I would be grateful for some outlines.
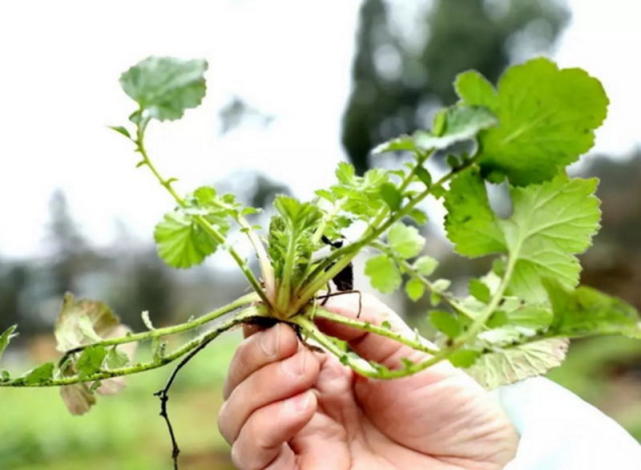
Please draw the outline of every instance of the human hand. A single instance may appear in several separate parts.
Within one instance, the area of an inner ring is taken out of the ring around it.
[[[373,380],[356,375],[332,356],[312,351],[300,342],[291,328],[283,324],[252,334],[241,344],[232,361],[224,390],[225,401],[219,415],[219,430],[232,447],[232,460],[240,470],[420,470],[500,470],[515,456],[518,439],[516,432],[497,402],[470,377],[447,362],[442,362],[416,375],[394,380]],[[424,354],[383,337],[320,319],[316,323],[324,332],[348,341],[350,347],[363,357],[391,368],[399,367],[403,356],[415,361],[424,359]],[[399,331],[409,329],[388,307],[373,297],[363,295],[361,319],[376,324],[388,321]],[[354,294],[333,297],[325,308],[354,319],[358,312],[358,296]]]

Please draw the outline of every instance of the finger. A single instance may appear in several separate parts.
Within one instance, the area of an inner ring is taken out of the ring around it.
[[[321,330],[328,334],[347,341],[352,349],[362,357],[379,363],[391,368],[399,367],[402,363],[400,357],[407,357],[415,360],[425,356],[391,339],[355,328],[340,324],[321,318],[317,318],[316,322]],[[380,325],[384,322],[388,322],[393,330],[406,334],[412,334],[411,330],[395,312],[386,305],[371,295],[355,293],[332,297],[325,306],[326,309],[349,318],[356,319],[376,325]]]
[[[296,461],[294,453],[287,442],[295,436],[312,418],[317,406],[316,398],[313,391],[309,390],[292,397],[266,406],[254,412],[246,422],[233,445],[231,453],[233,463],[241,470],[296,470]]]
[[[281,360],[294,354],[298,347],[298,341],[295,333],[289,326],[279,323],[271,328],[257,332],[244,340],[236,351],[230,365],[223,389],[223,397],[227,399],[235,387],[251,374],[267,364]]]
[[[232,391],[228,399],[223,405],[219,413],[219,428],[223,436],[230,443],[235,441],[244,423],[254,411],[271,403],[291,397],[308,389],[313,385],[317,378],[319,370],[319,360],[306,348],[302,346],[296,354],[284,360],[266,365],[249,376]]]

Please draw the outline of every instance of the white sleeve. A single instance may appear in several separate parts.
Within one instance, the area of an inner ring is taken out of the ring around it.
[[[504,408],[520,434],[521,438],[516,458],[506,466],[504,470],[641,470],[641,445],[613,420],[566,389],[545,378],[537,377],[499,388],[497,394]]]

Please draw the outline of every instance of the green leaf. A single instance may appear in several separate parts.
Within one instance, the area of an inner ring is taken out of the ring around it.
[[[401,275],[394,261],[386,255],[382,254],[367,260],[365,267],[365,274],[369,277],[372,286],[381,292],[386,294],[394,291],[401,285],[402,279]]]
[[[467,349],[458,349],[448,356],[449,362],[456,367],[463,368],[467,368],[472,366],[480,356],[481,354],[479,351]]]
[[[496,216],[490,207],[485,185],[478,171],[474,169],[470,169],[461,173],[454,178],[446,195],[444,204],[447,211],[445,226],[448,237],[454,244],[456,252],[462,255],[470,257],[476,257],[498,252],[502,252],[505,248],[504,236],[499,226]]]
[[[441,293],[445,291],[450,287],[451,283],[451,281],[446,279],[438,279],[432,284],[432,288],[436,293]]]
[[[403,135],[398,137],[382,143],[373,148],[371,152],[374,156],[382,153],[396,151],[410,151],[414,152],[418,150],[417,149],[413,137],[408,135]]]
[[[568,340],[564,338],[554,338],[525,343],[482,355],[466,372],[473,376],[479,383],[488,389],[493,389],[499,386],[516,382],[531,377],[543,374],[549,370],[560,365],[563,361],[567,352]]]
[[[95,373],[100,371],[103,362],[107,354],[107,349],[103,346],[92,346],[83,350],[76,364],[78,375],[82,378],[86,378]]]
[[[479,131],[495,126],[497,121],[493,113],[484,107],[476,106],[466,106],[458,105],[446,109],[443,115],[437,115],[435,120],[442,120],[436,128],[441,131],[436,135],[426,131],[417,131],[414,135],[415,145],[422,150],[440,149],[444,149],[456,143],[471,139],[475,137]]]
[[[403,197],[399,191],[394,184],[390,183],[383,183],[380,188],[380,193],[381,197],[389,207],[393,211],[397,211],[401,206],[402,201]]]
[[[594,195],[598,181],[594,179],[570,179],[563,175],[559,175],[554,179],[540,185],[533,185],[526,188],[514,188],[511,193],[513,209],[513,216],[501,223],[510,255],[517,259],[507,292],[530,301],[543,301],[548,298],[542,285],[542,278],[555,278],[565,287],[572,288],[579,282],[580,264],[575,255],[583,252],[590,246],[592,237],[599,227],[600,214],[599,201]]]
[[[104,303],[85,299],[76,300],[72,294],[66,293],[64,298],[62,307],[55,325],[55,334],[58,350],[62,352],[106,338],[113,334],[121,328],[118,316]]]
[[[193,216],[180,211],[173,211],[166,214],[161,222],[155,226],[154,237],[160,258],[169,265],[176,268],[187,268],[202,263],[206,257],[215,252],[220,244],[198,224]],[[218,228],[224,234],[229,226],[220,224]]]
[[[432,179],[431,175],[423,166],[417,168],[415,172],[416,176],[419,180],[425,184],[425,186],[430,187],[432,183]]]
[[[565,287],[572,288],[577,284],[580,268],[579,262],[574,255],[581,253],[589,247],[592,237],[597,229],[600,216],[599,201],[594,195],[597,179],[570,179],[564,175],[559,175],[552,180],[538,185],[511,189],[513,213],[509,219],[499,219],[490,208],[485,187],[477,171],[468,170],[455,178],[446,197],[446,206],[448,213],[445,223],[448,235],[458,253],[472,257],[496,253],[507,253],[513,262],[512,277],[507,292],[533,302],[542,302],[548,297],[541,283],[543,278],[555,278]]]
[[[450,338],[457,338],[462,332],[462,326],[453,313],[443,311],[435,310],[429,313],[429,321],[435,328]]]
[[[387,236],[390,247],[396,255],[403,259],[413,258],[419,254],[425,243],[425,238],[421,236],[416,228],[399,223],[393,225],[388,231]]]
[[[513,185],[525,185],[547,181],[558,173],[560,168],[574,162],[592,147],[594,140],[594,131],[606,117],[608,99],[599,81],[580,69],[560,69],[549,59],[537,58],[520,65],[510,67],[502,76],[495,91],[478,74],[469,72],[458,77],[455,87],[463,103],[470,105],[487,106],[497,117],[500,125],[480,133],[481,150],[480,159],[484,174],[506,175]]]
[[[322,218],[322,213],[318,207],[313,204],[300,202],[294,198],[280,195],[274,201],[274,207],[278,213],[271,219],[268,242],[268,251],[274,268],[275,278],[279,280],[283,290],[288,290],[299,285],[316,248],[312,242],[312,235],[316,230]]]
[[[53,372],[55,367],[52,362],[48,362],[37,367],[28,372],[22,377],[17,380],[26,385],[30,385],[41,384],[45,383],[51,380],[53,376]]]
[[[408,217],[412,218],[418,225],[425,225],[428,221],[428,217],[426,213],[420,209],[416,208],[414,208],[408,213]]]
[[[547,329],[553,321],[553,314],[549,307],[542,305],[527,305],[506,313],[509,324],[516,326],[527,328],[540,331]]]
[[[491,296],[489,288],[481,281],[477,279],[471,279],[468,285],[469,293],[475,298],[481,302],[485,303],[489,303]]]
[[[485,107],[491,110],[498,108],[498,94],[491,83],[477,71],[471,70],[462,73],[457,76],[455,80],[454,87],[456,92],[463,102]]]
[[[125,127],[121,126],[109,126],[109,128],[122,135],[129,139],[131,139],[131,136],[129,132]]]
[[[201,103],[206,91],[204,74],[207,69],[207,62],[203,60],[184,60],[166,57],[149,57],[132,67],[120,76],[120,82],[123,89],[150,117],[160,120],[174,120],[182,117],[186,109],[197,107]]]
[[[408,296],[411,300],[416,302],[423,296],[425,291],[425,287],[423,283],[420,279],[416,278],[412,278],[405,284],[405,291]]]
[[[545,284],[553,309],[554,315],[550,331],[554,334],[572,337],[579,337],[597,335],[618,334],[641,339],[641,319],[635,308],[622,300],[609,296],[590,287],[582,286],[572,291],[564,287],[556,280],[546,279]]]
[[[414,261],[413,267],[418,273],[424,276],[431,276],[438,266],[438,261],[434,258],[430,256],[425,255],[418,258]]]
[[[12,325],[1,334],[0,335],[0,360],[1,360],[4,352],[9,343],[10,343],[11,339],[17,336],[15,332],[17,328],[17,325]]]

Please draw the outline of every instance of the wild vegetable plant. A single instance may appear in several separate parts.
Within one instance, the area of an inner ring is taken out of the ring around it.
[[[579,286],[580,265],[577,256],[587,249],[599,226],[600,214],[596,179],[569,178],[565,169],[593,146],[595,130],[605,118],[608,99],[599,81],[580,69],[560,69],[548,59],[540,58],[507,69],[495,87],[477,72],[469,71],[457,76],[454,85],[460,101],[436,113],[430,130],[421,129],[379,145],[372,153],[396,152],[404,155],[406,163],[395,169],[376,168],[358,176],[350,163],[339,163],[334,186],[318,190],[313,201],[301,201],[285,195],[276,197],[269,226],[254,226],[247,218],[258,210],[239,203],[233,194],[221,194],[212,186],[200,187],[185,195],[174,189],[175,178],[163,175],[148,154],[145,139],[148,126],[182,118],[185,111],[200,104],[205,94],[206,61],[151,57],[130,68],[119,78],[124,92],[138,104],[126,125],[112,128],[131,142],[138,157],[136,166],[147,170],[173,199],[174,205],[153,231],[159,255],[171,267],[185,269],[199,264],[219,249],[231,255],[252,291],[229,304],[180,324],[157,329],[146,312],[142,319],[149,330],[132,334],[105,304],[66,295],[54,331],[61,357],[14,378],[7,370],[0,373],[0,387],[58,387],[71,413],[83,414],[95,403],[95,393],[112,393],[122,388],[121,377],[179,362],[164,388],[158,394],[172,438],[176,466],[178,449],[166,411],[167,394],[179,369],[218,335],[245,322],[268,324],[281,321],[292,326],[306,343],[334,355],[362,376],[387,380],[416,373],[444,360],[464,369],[489,389],[545,372],[563,361],[569,339],[595,335],[619,334],[641,339],[639,316],[632,306],[589,287]],[[353,291],[350,263],[361,252],[371,254],[364,267],[373,287],[386,294],[401,289],[415,302],[428,294],[433,309],[426,314],[437,335],[431,341],[395,330],[386,322],[375,324],[338,315],[324,308],[327,297]],[[466,296],[455,295],[447,279],[435,278],[439,263],[425,251],[425,240],[418,228],[428,221],[420,203],[429,198],[442,203],[446,211],[444,227],[455,252],[467,258],[492,257],[494,261],[488,273],[469,282]],[[429,355],[421,362],[406,361],[394,370],[359,357],[345,343],[321,332],[314,323],[317,317],[390,338]],[[511,215],[499,217],[489,201],[487,188],[500,183],[509,188]],[[170,349],[164,338],[209,325],[209,330]],[[237,249],[239,241],[232,234],[247,238],[257,258],[257,273]],[[132,346],[143,341],[151,342],[151,358],[134,359]],[[0,335],[0,356],[16,332],[14,325]],[[428,164],[429,160],[447,161],[447,170]]]

